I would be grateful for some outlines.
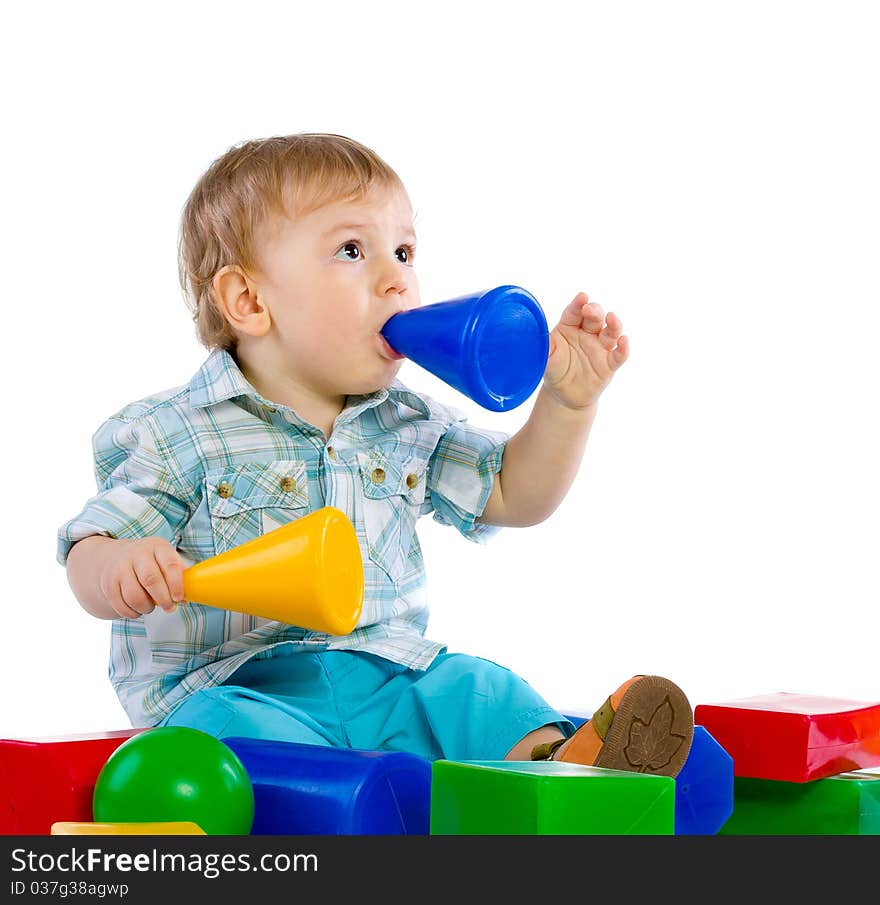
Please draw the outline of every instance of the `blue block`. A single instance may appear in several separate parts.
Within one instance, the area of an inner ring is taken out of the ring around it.
[[[255,813],[251,834],[258,835],[429,835],[430,829],[431,763],[422,757],[400,752],[365,751],[241,737],[222,738],[241,760],[252,781],[255,799]]]
[[[734,784],[733,759],[704,727],[695,725],[692,745],[687,759],[676,779],[675,835],[712,835],[717,833],[733,813],[733,790]]]
[[[675,835],[712,835],[717,833],[733,813],[733,759],[704,727],[696,725],[692,745],[687,760],[676,778]],[[577,727],[590,718],[590,714],[577,714],[565,713],[566,717]]]

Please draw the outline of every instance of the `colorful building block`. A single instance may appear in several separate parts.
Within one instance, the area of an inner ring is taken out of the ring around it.
[[[698,705],[694,712],[695,718],[733,758],[735,776],[793,782],[808,782],[841,773],[880,765],[880,704],[783,692],[755,696],[726,702]]]
[[[796,783],[740,777],[734,779],[734,813],[719,831],[720,835],[880,835],[880,774],[861,771],[852,771],[806,783]]]
[[[50,835],[52,824],[59,821],[91,821],[93,817],[92,805],[95,782],[102,767],[112,752],[124,742],[143,729],[126,729],[100,733],[14,739],[0,739],[0,835]]]
[[[462,761],[436,760],[432,765],[430,830],[432,835],[670,835],[674,833],[675,780],[669,777],[612,770],[550,761]]]
[[[205,831],[195,823],[190,821],[142,822],[113,823],[109,822],[80,822],[60,821],[52,824],[50,835],[205,835]]]
[[[237,754],[251,778],[256,799],[252,835],[427,835],[429,831],[431,769],[429,760],[408,753],[342,749],[280,741],[270,741],[240,737],[226,737],[221,740]]]
[[[687,760],[676,778],[675,835],[712,835],[717,833],[731,815],[734,805],[734,786],[733,759],[703,726],[695,725],[692,744]]]

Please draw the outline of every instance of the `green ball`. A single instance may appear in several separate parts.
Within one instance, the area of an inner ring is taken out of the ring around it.
[[[111,754],[98,775],[93,796],[93,819],[97,822],[193,821],[208,835],[248,835],[253,824],[255,801],[251,778],[235,752],[220,740],[202,731],[184,727],[159,727],[145,730],[128,739]]]

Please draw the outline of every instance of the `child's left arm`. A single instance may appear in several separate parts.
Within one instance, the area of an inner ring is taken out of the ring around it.
[[[567,307],[550,335],[549,354],[542,385],[528,420],[508,442],[503,454],[502,466],[484,510],[478,521],[493,525],[522,526],[537,524],[552,514],[567,493],[577,473],[596,412],[598,399],[618,368],[626,361],[629,353],[629,340],[622,333],[622,323],[616,315],[589,301],[586,293],[579,293]]]

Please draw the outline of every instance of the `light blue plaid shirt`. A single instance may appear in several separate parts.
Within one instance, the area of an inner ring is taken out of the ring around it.
[[[225,681],[242,663],[283,643],[310,650],[344,649],[366,651],[415,669],[425,669],[444,646],[424,638],[428,618],[424,564],[415,526],[419,517],[433,512],[436,521],[454,526],[467,538],[482,542],[498,529],[474,522],[486,506],[508,435],[469,427],[462,413],[409,390],[398,382],[371,395],[350,397],[329,438],[290,409],[262,398],[244,378],[232,355],[215,350],[188,384],[132,403],[104,423],[92,437],[98,491],[78,515],[59,528],[57,559],[64,566],[72,544],[95,533],[121,539],[162,536],[175,546],[187,564],[202,561],[328,504],[340,509],[352,520],[361,546],[365,572],[364,606],[357,628],[347,636],[334,636],[192,602],[169,614],[157,608],[146,617],[113,620],[109,677],[133,726],[154,726],[192,691]],[[384,471],[384,481],[375,482],[376,469]]]

